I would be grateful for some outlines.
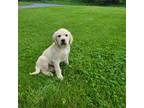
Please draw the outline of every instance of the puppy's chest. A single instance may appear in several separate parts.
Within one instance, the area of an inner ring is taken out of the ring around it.
[[[64,60],[67,55],[68,55],[68,51],[64,50],[65,51],[60,51],[58,55],[60,57],[58,57],[60,60]]]

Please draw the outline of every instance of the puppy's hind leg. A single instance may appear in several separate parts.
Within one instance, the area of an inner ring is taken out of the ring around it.
[[[41,72],[45,75],[49,76],[53,76],[53,73],[52,73],[54,70],[54,66],[52,65],[48,65],[47,71],[46,69],[41,70],[43,71]]]
[[[39,69],[36,65],[35,70],[36,71],[32,73],[28,73],[31,75],[35,75],[40,73],[40,67]]]

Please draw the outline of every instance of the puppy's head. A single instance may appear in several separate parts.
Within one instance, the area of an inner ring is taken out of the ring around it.
[[[66,46],[70,44],[72,44],[73,39],[72,35],[67,29],[61,28],[62,29],[58,29],[53,35],[53,39],[54,41],[58,46],[62,46],[62,47]]]

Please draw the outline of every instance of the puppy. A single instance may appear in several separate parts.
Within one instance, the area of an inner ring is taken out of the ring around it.
[[[63,28],[62,28],[58,30],[53,34],[53,39],[54,41],[52,45],[46,49],[43,53],[38,59],[36,63],[35,70],[35,72],[29,74],[31,75],[35,75],[40,73],[41,72],[46,75],[50,76],[54,76],[53,75],[52,71],[55,71],[57,76],[60,80],[63,80],[63,77],[62,72],[60,66],[60,62],[65,62],[63,63],[69,64],[69,59],[68,61],[70,50],[70,45],[72,44],[73,40],[72,34],[67,30]]]

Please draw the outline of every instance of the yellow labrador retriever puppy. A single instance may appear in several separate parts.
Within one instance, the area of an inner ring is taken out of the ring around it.
[[[55,71],[57,76],[60,80],[63,80],[63,77],[60,66],[60,62],[66,62],[64,63],[69,64],[69,59],[68,61],[70,50],[70,45],[72,44],[73,38],[71,33],[67,30],[63,28],[62,28],[58,30],[53,34],[53,37],[54,43],[43,52],[43,53],[38,59],[36,63],[35,70],[35,72],[29,74],[31,75],[35,75],[41,72],[46,75],[50,76],[54,76],[53,75],[52,71]]]

